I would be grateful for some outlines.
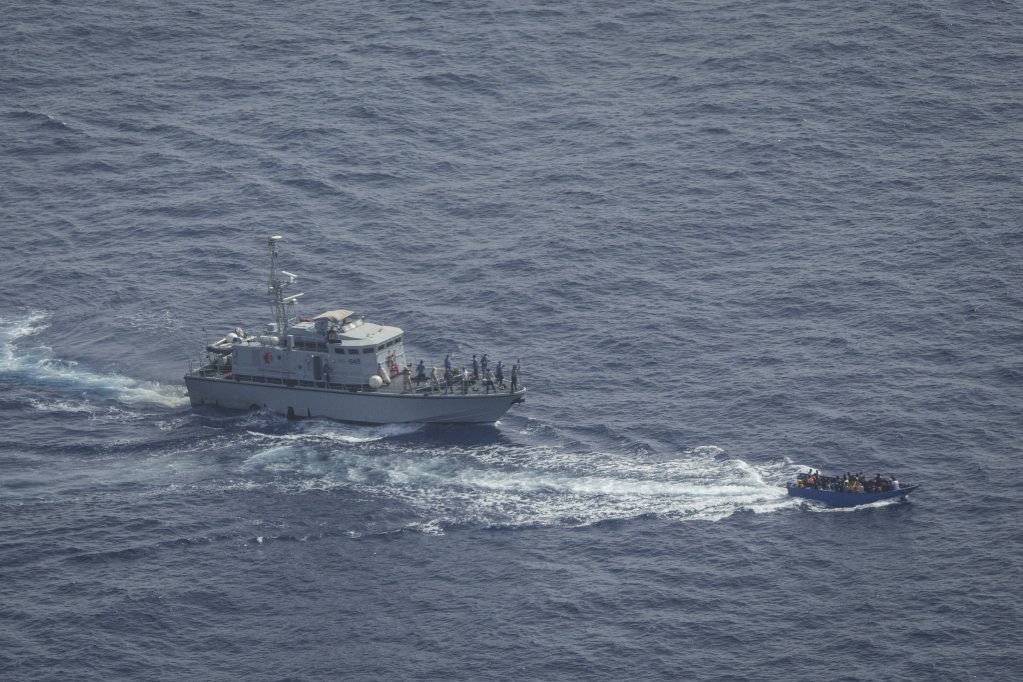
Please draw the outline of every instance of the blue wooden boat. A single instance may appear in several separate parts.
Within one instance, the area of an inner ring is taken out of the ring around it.
[[[904,498],[910,493],[920,487],[919,484],[900,487],[899,489],[876,492],[848,492],[808,487],[801,487],[790,483],[787,487],[789,495],[818,501],[834,507],[851,507],[886,500],[898,498]]]

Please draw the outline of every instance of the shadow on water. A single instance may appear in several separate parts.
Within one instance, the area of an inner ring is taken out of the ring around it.
[[[427,446],[448,446],[475,447],[501,445],[511,446],[516,443],[495,425],[491,424],[474,424],[468,425],[446,424],[428,424],[423,426],[422,430],[406,435],[405,438]]]

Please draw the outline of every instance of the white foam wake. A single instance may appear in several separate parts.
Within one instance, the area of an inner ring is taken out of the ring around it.
[[[370,444],[335,448],[312,445],[298,437],[290,442],[282,438],[247,459],[242,469],[249,474],[269,473],[277,477],[274,484],[283,492],[299,492],[311,489],[336,489],[390,500],[413,512],[419,521],[411,525],[426,532],[437,532],[454,525],[515,526],[581,525],[651,516],[683,520],[718,520],[740,511],[765,512],[793,506],[780,482],[789,476],[788,467],[755,466],[741,460],[717,457],[721,450],[711,447],[689,450],[657,462],[619,453],[573,453],[549,447],[517,447],[504,444],[476,450],[468,448],[417,450],[415,445],[381,448]]]
[[[270,434],[249,430],[248,434],[270,441],[277,441],[283,443],[307,444],[311,445],[335,443],[340,444],[353,444],[368,443],[385,439],[412,434],[426,427],[422,424],[389,424],[369,426],[361,426],[323,420],[315,419],[296,422],[292,427],[296,432],[281,434]]]
[[[99,374],[80,367],[76,362],[56,358],[51,348],[41,343],[31,344],[26,342],[27,338],[38,334],[48,327],[46,313],[33,311],[23,317],[15,319],[0,317],[0,374],[19,375],[35,382],[66,387],[70,390],[95,392],[129,405],[157,405],[171,408],[184,406],[187,402],[184,386],[166,386],[158,382],[137,380],[117,374]],[[48,403],[40,401],[39,405],[44,406]]]

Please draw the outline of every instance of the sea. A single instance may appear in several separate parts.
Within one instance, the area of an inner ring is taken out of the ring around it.
[[[1023,661],[1023,7],[1003,0],[633,0],[418,0],[330,1],[6,0],[0,31],[0,680],[671,680],[728,681],[1017,680]],[[491,426],[364,425],[190,406],[182,379],[206,346],[237,326],[256,334],[272,319],[266,292],[269,235],[280,235],[281,267],[297,275],[303,316],[343,307],[404,330],[410,362],[470,364],[472,354],[521,365],[527,400]],[[921,487],[905,500],[839,510],[787,496],[785,485],[807,470],[889,476]]]

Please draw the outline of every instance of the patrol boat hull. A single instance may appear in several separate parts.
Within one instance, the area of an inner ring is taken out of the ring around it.
[[[467,394],[447,394],[436,391],[400,393],[366,391],[349,391],[311,387],[270,386],[265,384],[235,381],[230,378],[189,376],[184,377],[192,407],[207,405],[236,410],[267,409],[280,415],[295,418],[326,418],[340,421],[369,424],[402,423],[440,423],[463,424],[494,423],[513,405],[524,400],[525,389],[513,393]]]

